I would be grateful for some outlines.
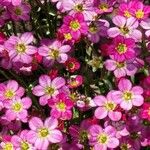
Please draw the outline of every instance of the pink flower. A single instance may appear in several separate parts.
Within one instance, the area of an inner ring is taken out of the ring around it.
[[[116,136],[116,132],[115,128],[111,127],[113,126],[108,126],[104,129],[102,129],[102,127],[98,125],[92,125],[89,130],[89,134],[90,134],[89,138],[90,142],[89,140],[91,146],[93,146],[93,150],[107,150],[107,148],[113,149],[117,147],[118,145],[119,147],[119,140],[114,136]]]
[[[11,36],[5,43],[6,50],[7,48],[9,52],[9,55],[12,61],[15,62],[19,62],[27,64],[31,63],[33,58],[32,59],[33,53],[34,55],[37,51],[35,47],[30,45],[33,41],[33,37],[32,33],[28,32],[27,32],[23,34],[19,37],[15,36]]]
[[[18,135],[16,135],[12,136],[11,141],[13,144],[16,150],[36,150],[31,143],[29,139],[27,139],[28,135],[28,132],[30,131],[26,130],[22,130],[20,134]]]
[[[141,117],[144,119],[148,119],[150,122],[150,104],[148,103],[144,103],[142,109],[141,113]]]
[[[48,103],[48,99],[52,98],[50,97],[55,97],[59,92],[59,91],[65,84],[65,80],[61,77],[57,77],[52,80],[51,79],[50,77],[46,75],[42,75],[41,77],[40,75],[39,82],[40,85],[35,86],[33,89],[33,94],[40,97],[39,102],[40,100],[40,105],[44,106],[45,105]]]
[[[19,3],[21,4],[16,6],[10,5],[9,4],[8,9],[10,13],[11,18],[16,21],[18,21],[22,20],[26,21],[30,19],[30,17],[29,12],[30,14],[30,9],[31,9],[29,5],[25,3]]]
[[[87,1],[81,0],[74,0],[66,1],[68,0],[63,0],[62,4],[63,10],[64,11],[68,11],[69,13],[69,15],[74,15],[76,13],[82,13],[84,16],[85,20],[93,20],[94,16],[96,16],[96,13],[94,11],[94,6],[93,8],[94,0],[85,0]]]
[[[88,27],[84,19],[84,17],[82,13],[77,13],[72,16],[69,16],[69,15],[65,17],[64,16],[63,24],[61,28],[62,28],[62,32],[69,32],[74,39],[77,40],[82,36],[80,35],[86,35],[88,30]]]
[[[70,51],[71,49],[70,45],[63,45],[60,41],[54,40],[56,41],[48,41],[47,44],[45,44],[39,48],[38,53],[51,64],[53,64],[55,61],[56,60],[60,63],[65,63],[67,61],[68,57],[68,55],[66,53]]]
[[[143,95],[142,97],[143,92],[143,88],[139,86],[136,86],[132,87],[132,82],[131,84],[130,80],[122,78],[119,82],[118,85],[118,87],[120,91],[114,91],[113,94],[112,98],[115,100],[116,98],[119,101],[120,105],[120,107],[124,109],[125,110],[129,110],[134,106],[141,106],[143,104],[144,100]]]
[[[7,120],[11,121],[16,119],[17,120],[21,120],[23,122],[27,122],[28,113],[27,110],[28,109],[31,107],[32,103],[31,99],[29,97],[25,97],[21,99],[22,98],[16,97],[12,99],[11,103],[6,106],[7,109],[5,115],[7,119]]]
[[[36,117],[33,117],[29,122],[29,126],[31,130],[28,133],[27,139],[32,143],[33,143],[36,149],[43,150],[47,150],[48,147],[50,143],[56,143],[61,142],[61,141],[63,138],[62,133],[57,129],[56,128],[58,127],[58,123],[57,119],[52,118],[50,117],[45,120],[44,123],[43,123],[41,119]]]
[[[109,13],[113,11],[113,6],[116,2],[116,0],[95,0],[95,6],[94,4],[96,13],[101,14],[105,13]]]
[[[135,57],[135,52],[134,47],[135,49],[135,43],[134,39],[130,38],[126,38],[122,36],[118,35],[120,36],[115,37],[113,40],[111,45],[109,46],[108,51],[109,55],[112,55],[115,60],[121,62]]]
[[[118,27],[113,27],[109,29],[108,30],[107,32],[110,38],[111,37],[113,38],[119,35],[121,35],[128,38],[132,38],[136,40],[137,41],[141,40],[142,36],[142,33],[138,30],[137,29],[137,28],[139,25],[138,21],[133,17],[127,18],[126,18],[122,16],[116,16],[112,19],[113,23]]]
[[[116,61],[113,59],[109,59],[105,61],[104,64],[107,70],[112,71],[113,71],[114,74],[116,78],[126,77],[124,76],[128,75],[126,76],[133,76],[137,71],[138,69],[135,65],[133,69],[129,69],[128,65],[129,66],[130,64],[126,61],[120,62]]]
[[[6,85],[4,83],[0,84],[0,101],[2,101],[5,107],[6,105],[7,107],[7,104],[11,103],[12,99],[17,96],[18,97],[22,97],[24,94],[25,90],[24,88],[19,86],[17,82],[14,80],[9,80]]]
[[[135,15],[133,16],[139,20],[143,20],[149,17],[150,11],[150,6],[146,6],[142,3],[144,2],[136,1],[134,2],[136,2],[132,10],[132,14]]]
[[[112,95],[113,97],[111,90],[107,95],[106,97],[105,97],[101,95],[97,96],[93,99],[97,107],[98,105],[98,107],[95,111],[95,117],[99,119],[103,119],[107,117],[107,116],[113,121],[118,121],[120,120],[122,115],[121,112],[120,112],[116,110],[118,103],[117,99],[115,100],[112,99]]]
[[[71,110],[74,104],[73,105],[73,101],[70,100],[66,94],[62,93],[61,93],[56,96],[56,97],[49,100],[48,105],[52,108],[51,111],[51,116],[55,118],[58,118],[62,120],[70,120],[72,117],[72,112]]]
[[[150,37],[150,19],[146,19],[148,20],[141,21],[140,25],[141,25],[142,28],[146,30],[145,35],[148,37]]]

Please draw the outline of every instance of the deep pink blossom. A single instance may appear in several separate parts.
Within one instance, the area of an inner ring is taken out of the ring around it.
[[[135,43],[134,39],[130,38],[126,38],[122,36],[118,35],[120,36],[115,37],[113,40],[111,45],[109,46],[108,51],[109,55],[112,55],[115,60],[121,62],[126,60],[131,59],[135,57],[135,52],[134,47],[135,49]]]
[[[86,35],[88,30],[88,27],[86,22],[85,21],[84,17],[82,13],[77,13],[72,16],[69,15],[64,17],[63,24],[61,28],[62,28],[62,32],[66,33],[66,32],[70,33],[70,34],[69,38],[70,36],[75,40],[79,40],[77,39],[81,38],[81,35]]]
[[[51,111],[51,116],[57,118],[61,119],[62,120],[70,120],[72,117],[72,112],[71,110],[73,106],[74,105],[72,100],[67,97],[69,96],[65,95],[67,94],[61,93],[56,96],[56,97],[49,100],[48,105],[52,108]]]

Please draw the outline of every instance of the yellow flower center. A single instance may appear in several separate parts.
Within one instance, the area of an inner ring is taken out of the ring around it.
[[[79,4],[75,6],[75,10],[79,12],[82,12],[83,10],[83,5],[81,4]]]
[[[12,144],[8,142],[9,143],[6,143],[3,149],[4,150],[13,150],[13,144]]]
[[[85,142],[83,141],[87,140],[88,136],[88,132],[85,130],[83,130],[79,132],[79,138],[81,142]]]
[[[116,108],[116,104],[113,102],[110,101],[105,103],[105,107],[108,111],[112,111]]]
[[[59,55],[59,51],[56,49],[52,49],[49,53],[49,54],[52,58],[57,59]]]
[[[142,10],[138,10],[135,14],[136,16],[136,18],[140,19],[144,17],[144,12]]]
[[[65,34],[64,33],[64,38],[67,40],[71,40],[72,38],[71,34],[69,33]]]
[[[53,87],[46,87],[45,92],[46,94],[52,96],[54,94],[55,90]]]
[[[16,12],[14,13],[18,16],[22,15],[22,9],[18,7],[16,7],[14,12]]]
[[[75,68],[75,64],[71,62],[68,64],[68,68],[72,69]]]
[[[127,143],[123,143],[122,145],[121,143],[120,149],[123,150],[129,150],[130,147],[131,149],[131,145]]]
[[[16,49],[18,53],[24,53],[26,50],[26,45],[22,43],[21,44],[17,44]]]
[[[38,133],[41,138],[44,138],[48,136],[49,134],[48,128],[43,128],[39,129]]]
[[[120,31],[125,35],[128,34],[130,30],[125,26],[121,28],[120,27]]]
[[[12,105],[12,110],[16,112],[20,112],[22,109],[22,104],[19,102],[17,102]]]
[[[130,12],[126,10],[125,12],[124,10],[124,16],[128,18],[132,17],[131,16]]]
[[[74,80],[73,79],[70,83],[70,85],[74,87],[78,85],[78,81]]]
[[[104,3],[103,3],[99,5],[99,9],[105,11],[109,10],[108,9],[108,4]]]
[[[89,31],[92,33],[96,33],[98,30],[97,26],[94,24],[93,24],[89,26]]]
[[[8,89],[9,90],[6,90],[4,94],[5,98],[10,100],[11,99],[13,98],[15,94],[12,90]]]
[[[133,95],[132,92],[128,91],[127,91],[123,93],[123,96],[124,100],[128,101],[132,100]]]
[[[107,143],[108,139],[108,136],[104,133],[103,133],[99,135],[98,138],[98,142],[102,144],[103,144]]]
[[[60,102],[56,105],[57,107],[60,111],[65,111],[66,107],[66,104],[64,102]]]
[[[28,142],[23,141],[22,143],[21,141],[21,150],[29,150],[30,147]]]
[[[117,63],[116,62],[117,68],[121,68],[125,67],[125,63],[123,62],[118,62]]]
[[[116,49],[117,49],[118,53],[121,54],[125,53],[127,51],[127,47],[126,44],[119,43]]]
[[[70,24],[70,28],[74,31],[76,31],[80,29],[80,24],[76,19],[75,21],[71,21]]]

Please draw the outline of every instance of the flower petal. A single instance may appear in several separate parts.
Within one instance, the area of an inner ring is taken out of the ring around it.
[[[34,130],[34,131],[39,128],[43,127],[43,123],[41,119],[37,117],[33,117],[29,122],[29,125],[30,129]]]
[[[108,112],[104,107],[98,107],[95,111],[95,113],[94,114],[97,119],[103,119],[107,116]]]

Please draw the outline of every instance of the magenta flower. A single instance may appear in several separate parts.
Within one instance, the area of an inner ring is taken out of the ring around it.
[[[32,33],[28,32],[25,33],[20,36],[21,37],[12,36],[5,42],[5,46],[9,51],[9,55],[12,61],[15,62],[19,62],[27,64],[31,63],[33,58],[32,58],[34,53],[35,54],[37,51],[35,47],[30,45],[33,41],[33,37]]]
[[[119,140],[114,136],[116,136],[116,132],[115,128],[111,127],[113,126],[108,126],[104,129],[102,129],[102,127],[98,125],[92,125],[89,130],[90,133],[89,138],[90,145],[93,146],[93,150],[107,150],[107,148],[113,149],[117,147],[118,145],[119,147]]]
[[[74,39],[77,40],[82,36],[80,35],[86,35],[88,30],[88,27],[84,19],[84,17],[82,13],[76,13],[75,15],[71,16],[67,15],[69,16],[64,17],[62,28],[64,32],[69,32]]]
[[[29,122],[29,126],[31,130],[28,133],[27,138],[30,142],[34,144],[35,148],[41,150],[47,150],[48,147],[50,143],[56,143],[61,142],[61,141],[63,138],[62,133],[57,129],[56,128],[58,127],[58,123],[57,119],[52,118],[50,117],[45,120],[44,123],[43,123],[41,119],[36,117],[33,117]]]
[[[25,89],[23,87],[19,87],[18,83],[14,80],[9,80],[6,85],[2,83],[1,85],[0,83],[0,101],[2,101],[5,107],[6,105],[7,107],[7,104],[11,103],[11,101],[14,97],[18,96],[16,97],[22,97],[24,95]]]
[[[55,97],[58,93],[59,95],[59,91],[65,84],[65,80],[61,77],[57,77],[52,80],[51,79],[48,75],[42,75],[41,77],[40,75],[39,82],[40,85],[35,86],[33,89],[33,94],[40,97],[39,102],[41,103],[39,104],[43,106],[46,105],[48,103],[48,99],[52,98],[50,97]]]
[[[135,65],[133,69],[129,69],[128,67],[130,64],[129,65],[127,61],[120,62],[116,61],[113,59],[109,59],[105,61],[104,64],[107,70],[112,71],[113,71],[114,74],[116,78],[126,77],[124,76],[128,75],[126,76],[133,76],[137,71],[138,69]]]
[[[56,96],[56,97],[49,100],[48,105],[52,108],[51,111],[51,116],[58,119],[58,118],[62,120],[70,120],[72,117],[72,112],[71,110],[73,106],[74,106],[73,101],[70,100],[66,94],[62,93],[61,93]]]
[[[30,19],[30,17],[29,12],[30,14],[30,9],[31,9],[29,5],[25,3],[19,3],[21,4],[16,6],[10,5],[9,4],[8,9],[10,13],[11,18],[16,21],[18,21],[22,20],[26,21]]]
[[[127,2],[129,3],[122,3],[119,5],[119,9],[118,14],[119,15],[123,16],[127,18],[133,17],[133,13],[132,12],[134,5],[136,5],[136,1],[134,0],[132,1]]]
[[[137,18],[139,20],[143,20],[149,17],[150,11],[150,6],[145,6],[142,2],[138,1],[135,1],[135,5],[133,6],[132,13],[136,19]]]
[[[141,113],[141,117],[144,119],[148,119],[150,122],[150,104],[148,103],[144,103],[142,109]]]
[[[115,60],[121,62],[126,60],[131,59],[135,57],[135,49],[134,51],[135,45],[135,41],[133,39],[129,38],[123,38],[125,37],[118,35],[120,36],[115,37],[112,42],[112,45],[109,46],[108,51],[109,54],[112,55]]]
[[[136,40],[137,41],[141,40],[142,36],[142,33],[138,30],[137,29],[137,28],[139,25],[138,21],[133,17],[127,18],[126,18],[122,16],[116,16],[112,19],[113,23],[117,26],[115,27],[113,27],[109,29],[108,30],[107,32],[110,38],[111,37],[113,38],[119,35],[121,35],[128,38],[132,38]]]
[[[118,103],[117,99],[115,100],[112,99],[112,95],[113,97],[111,90],[107,95],[106,97],[105,97],[101,95],[97,96],[93,99],[97,107],[98,105],[98,107],[95,111],[95,117],[99,119],[103,119],[107,117],[107,116],[113,121],[118,121],[120,120],[122,115],[121,112],[120,112],[116,110]]]
[[[132,82],[131,84],[130,80],[122,78],[119,82],[118,87],[120,91],[114,91],[113,94],[112,98],[115,100],[116,98],[119,102],[120,103],[120,107],[124,109],[125,110],[129,110],[134,106],[141,106],[143,104],[144,100],[143,95],[142,97],[143,92],[143,88],[139,86],[136,86],[132,87]]]
[[[11,141],[13,144],[16,150],[36,150],[31,143],[29,139],[27,139],[28,135],[28,132],[30,131],[26,130],[22,130],[20,134],[18,135],[16,135],[12,136]]]
[[[12,99],[11,103],[6,106],[7,109],[5,115],[7,119],[7,120],[11,121],[16,119],[17,120],[21,120],[23,122],[27,122],[28,113],[27,110],[28,109],[31,107],[32,103],[31,99],[29,97],[25,97],[21,99],[22,98],[16,97]]]
[[[63,45],[60,41],[54,40],[56,41],[48,41],[46,45],[45,44],[39,48],[38,53],[42,56],[44,56],[44,60],[45,58],[47,62],[48,60],[48,63],[53,64],[55,61],[56,60],[60,63],[65,63],[67,61],[68,57],[68,55],[66,53],[70,51],[71,49],[70,45]]]

